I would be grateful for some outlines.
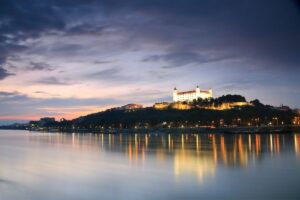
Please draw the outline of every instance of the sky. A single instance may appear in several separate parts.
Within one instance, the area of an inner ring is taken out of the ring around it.
[[[292,0],[137,0],[1,0],[0,5],[0,120],[28,120],[48,116],[71,119],[83,115],[130,103],[139,103],[149,106],[156,102],[172,101],[172,91],[175,86],[180,90],[190,90],[199,85],[200,89],[213,89],[214,97],[226,94],[241,94],[249,100],[258,99],[263,103],[277,106],[284,104],[294,108],[300,108],[300,1]]]

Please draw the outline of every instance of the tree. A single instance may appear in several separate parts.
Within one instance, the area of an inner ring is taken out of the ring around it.
[[[263,104],[257,99],[251,101],[249,102],[255,106],[259,107],[263,107],[265,105]]]

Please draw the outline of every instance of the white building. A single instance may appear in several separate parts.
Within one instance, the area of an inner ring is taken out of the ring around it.
[[[212,89],[206,90],[199,90],[201,89],[197,86],[195,90],[189,91],[183,91],[179,92],[176,88],[174,88],[173,93],[173,100],[174,102],[191,101],[195,100],[199,98],[206,99],[208,98],[212,98]]]

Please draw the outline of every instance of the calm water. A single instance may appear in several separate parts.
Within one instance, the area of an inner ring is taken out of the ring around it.
[[[190,135],[122,135],[42,133],[19,131],[0,131],[0,200],[24,200],[31,199],[35,200],[114,199],[211,199],[300,199],[300,135],[296,134],[290,135],[202,135],[198,134]]]

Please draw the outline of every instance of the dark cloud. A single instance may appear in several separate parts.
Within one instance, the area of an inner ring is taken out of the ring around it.
[[[15,186],[19,184],[15,182],[10,180],[5,179],[1,179],[0,177],[0,185],[11,185],[12,187],[16,187]]]
[[[0,4],[0,40],[6,44],[0,49],[1,59],[4,63],[7,56],[13,54],[14,50],[7,50],[11,44],[17,45],[19,41],[29,38],[36,38],[45,33],[56,31],[71,35],[101,35],[104,30],[111,27],[118,28],[128,34],[128,43],[140,42],[157,43],[170,47],[164,58],[174,64],[181,65],[192,63],[202,63],[211,62],[210,58],[206,58],[206,54],[198,53],[204,51],[209,51],[218,55],[213,56],[212,61],[221,59],[233,54],[257,65],[265,66],[298,68],[300,61],[298,54],[300,50],[300,26],[299,1],[293,0],[284,1],[280,0],[266,1],[226,0],[221,2],[216,0],[207,1],[191,0],[187,1],[183,0],[153,0],[149,1],[133,0],[47,0],[43,1],[33,0],[26,1],[20,0],[3,0]],[[61,51],[74,50],[74,46],[64,47]],[[118,19],[123,16],[122,20]]]
[[[33,92],[36,94],[40,94],[48,97],[59,97],[62,95],[56,94],[52,94],[48,92],[44,91],[37,91]]]
[[[298,10],[294,0],[290,0],[284,1],[280,0],[268,1],[226,0],[221,2],[216,0],[208,1],[204,1],[192,0],[188,1],[180,0],[173,1],[169,0],[137,1],[111,0],[113,1],[100,1],[100,3],[111,16],[129,15],[130,17],[124,17],[122,22],[111,21],[112,25],[120,27],[128,36],[128,46],[133,43],[138,44],[142,43],[157,44],[166,49],[164,54],[155,55],[149,59],[153,61],[163,59],[169,62],[171,68],[173,65],[180,66],[191,63],[200,64],[227,59],[233,56],[241,61],[241,67],[247,67],[249,63],[253,66],[260,68],[283,69],[299,69],[300,57],[297,55],[300,50],[300,15]]]
[[[198,64],[202,64],[206,63],[215,62],[226,60],[234,57],[232,56],[226,56],[206,55],[201,55],[200,53],[184,51],[185,52],[171,52],[167,54],[159,55],[153,55],[146,58],[142,60],[144,62],[159,61],[163,60],[171,64],[172,65],[163,67],[164,68],[171,68],[183,66],[187,64],[195,63]]]
[[[94,64],[109,64],[117,62],[117,60],[97,60],[99,61],[94,61]]]
[[[57,7],[55,1],[45,1],[44,3],[34,0],[25,1],[17,0],[9,1],[11,0],[2,0],[0,8],[0,17],[5,20],[2,24],[0,31],[7,34],[13,34],[11,38],[19,40],[25,39],[29,37],[37,37],[44,31],[55,29],[62,29],[65,24],[63,19],[61,15],[59,7]]]
[[[28,99],[27,95],[23,94],[20,93],[15,91],[11,92],[0,91],[0,102],[4,103],[4,102],[8,103],[12,103],[18,101],[16,102],[20,101],[23,101]]]
[[[147,72],[149,73],[149,75],[154,78],[162,80],[168,79],[166,78],[171,76],[171,75],[169,70],[151,70]],[[166,67],[161,67],[164,69],[168,68],[165,66]]]
[[[9,76],[14,75],[16,74],[14,74],[9,72],[5,69],[1,67],[0,68],[0,80],[2,80]]]
[[[98,36],[102,34],[106,27],[100,26],[98,26],[94,24],[82,24],[74,26],[73,26],[67,29],[66,31],[66,35],[70,36],[79,35],[94,35]]]
[[[117,83],[123,82],[127,83],[132,81],[136,81],[139,80],[139,77],[135,77],[127,75],[125,75],[120,67],[111,67],[113,68],[109,68],[94,72],[86,75],[86,78],[95,80],[100,81],[108,81],[112,82],[109,84],[115,84],[113,83],[119,84]]]
[[[89,74],[89,76],[91,76],[96,77],[101,79],[106,78],[104,79],[108,78],[115,77],[119,75],[120,75],[120,73],[121,69],[117,67],[113,67],[115,68],[110,68],[106,69],[96,72]]]
[[[49,94],[47,92],[41,91],[36,91],[33,93],[40,94]]]
[[[134,31],[141,34],[135,34],[135,39],[142,37],[151,42],[155,41],[168,47],[167,53],[164,57],[172,62],[171,64],[177,63],[183,65],[190,62],[203,63],[207,58],[202,58],[197,55],[200,52],[208,52],[211,54],[216,54],[215,58],[234,55],[248,63],[265,68],[299,68],[300,58],[297,53],[300,52],[300,16],[298,11],[292,1],[282,1],[278,0],[270,1],[242,1],[233,0],[229,1],[171,1],[152,1],[130,4],[134,8],[155,16],[157,19],[143,28],[131,27]],[[183,55],[168,56],[174,54],[174,49]]]
[[[64,55],[66,55],[70,54],[71,56],[75,54],[77,52],[81,50],[84,50],[84,46],[77,44],[57,44],[53,46],[48,50],[50,50],[54,53],[57,54],[66,56]],[[38,53],[37,51],[36,53]]]
[[[54,113],[50,110],[48,110],[49,107],[60,108],[62,109],[71,108],[75,110],[77,109],[82,112],[80,106],[99,106],[99,110],[101,105],[112,104],[110,103],[121,102],[115,99],[109,98],[59,98],[55,97],[47,98],[34,98],[21,93],[16,91],[10,92],[0,91],[0,109],[1,111],[0,116],[8,116],[15,115],[13,116],[24,115],[28,115],[35,116],[33,115],[47,116],[64,115],[64,110],[60,113]]]
[[[30,62],[30,66],[26,67],[26,70],[33,71],[52,71],[55,69],[52,66],[46,63],[40,62]]]
[[[34,83],[49,85],[68,85],[73,84],[67,81],[60,80],[57,78],[53,76],[50,77],[45,77],[40,79],[33,82]]]
[[[11,57],[14,58],[13,54],[20,52],[21,52],[27,49],[28,48],[24,45],[21,45],[16,43],[14,44],[10,42],[5,41],[1,43],[1,40],[0,43],[0,64],[5,64],[6,60]],[[0,35],[2,34],[1,31],[1,24],[0,27]]]
[[[33,0],[26,1],[14,0],[12,1],[8,0],[4,0],[0,2],[0,43],[1,41],[0,50],[0,62],[4,63],[9,56],[13,56],[17,52],[19,52],[26,49],[27,47],[19,43],[29,38],[35,38],[39,37],[43,33],[55,29],[60,29],[64,27],[63,19],[60,14],[56,10],[55,5],[49,5],[50,1],[43,3]]]
[[[94,26],[84,23],[80,24],[78,19],[82,19],[80,14],[88,13],[93,7],[93,1],[85,2],[81,0],[76,0],[72,1],[68,0],[47,0],[42,2],[37,0],[30,0],[26,1],[18,0],[2,0],[0,3],[0,64],[5,63],[8,58],[12,58],[18,56],[15,54],[31,48],[23,43],[28,39],[39,39],[43,34],[53,35],[61,33],[69,35],[95,34],[98,32],[100,33],[103,27]],[[73,51],[81,47],[81,46],[75,44],[63,45],[56,44],[52,50],[59,52],[72,50]],[[35,66],[28,70],[42,68]],[[87,5],[84,3],[91,3]],[[90,21],[88,18],[86,21]]]
[[[0,96],[1,98],[5,97],[9,97],[13,96],[18,95],[18,92],[8,92],[0,91]]]

